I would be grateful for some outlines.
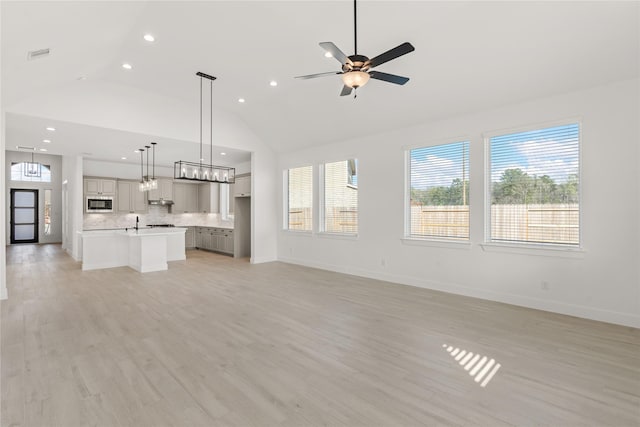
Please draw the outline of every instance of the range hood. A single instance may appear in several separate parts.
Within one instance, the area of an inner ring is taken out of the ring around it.
[[[151,205],[164,205],[169,206],[174,204],[174,202],[170,200],[158,199],[160,200],[148,200],[148,204]]]

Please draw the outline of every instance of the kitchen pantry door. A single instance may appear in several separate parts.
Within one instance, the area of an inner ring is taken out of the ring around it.
[[[11,199],[10,222],[10,240],[11,244],[18,243],[38,243],[38,190],[14,189],[10,190]]]

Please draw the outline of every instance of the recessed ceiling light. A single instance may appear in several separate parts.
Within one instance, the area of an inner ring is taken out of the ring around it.
[[[83,81],[87,79],[87,77],[85,76],[80,76],[76,78],[78,79],[76,80]]]
[[[51,131],[55,131],[56,129],[52,127],[47,127],[46,130]]]
[[[274,87],[278,85],[277,81],[273,80],[271,81],[270,82],[270,86]]]
[[[46,148],[40,148],[39,151],[44,152],[48,151],[47,150]]]
[[[123,63],[122,66],[124,69],[131,70],[133,68],[131,64],[127,63]]]
[[[220,155],[225,156],[226,154],[226,152],[221,152]]]
[[[240,103],[244,103],[245,101],[245,99],[243,98],[239,98],[238,101]]]
[[[334,57],[333,56],[331,52],[330,52],[325,52],[324,56],[328,58]]]
[[[149,34],[145,34],[144,36],[144,40],[149,41],[147,42],[151,42],[155,41],[155,39],[153,35]]]
[[[135,150],[134,153],[139,153],[140,151],[139,150]]]
[[[126,160],[128,158],[126,157],[121,157],[122,160]]]
[[[51,143],[51,140],[47,139],[44,139],[43,142],[46,143]]]

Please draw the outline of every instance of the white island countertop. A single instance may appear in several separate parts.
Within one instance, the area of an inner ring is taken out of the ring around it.
[[[106,230],[88,230],[79,232],[82,239],[82,270],[89,270],[127,266],[141,272],[159,271],[168,269],[167,261],[186,260],[185,247],[185,234],[187,227],[172,227],[170,228],[156,228]]]

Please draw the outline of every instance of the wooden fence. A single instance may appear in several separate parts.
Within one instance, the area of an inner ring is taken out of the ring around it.
[[[337,233],[350,233],[355,234],[358,230],[358,211],[351,208],[334,208],[326,213],[327,222],[325,231]],[[298,208],[289,210],[289,230],[311,231],[312,227],[312,223],[311,208]]]
[[[491,239],[503,241],[578,244],[579,240],[579,204],[537,204],[535,205],[491,205]],[[469,211],[467,206],[411,206],[411,234],[418,236],[457,238],[469,238]]]

